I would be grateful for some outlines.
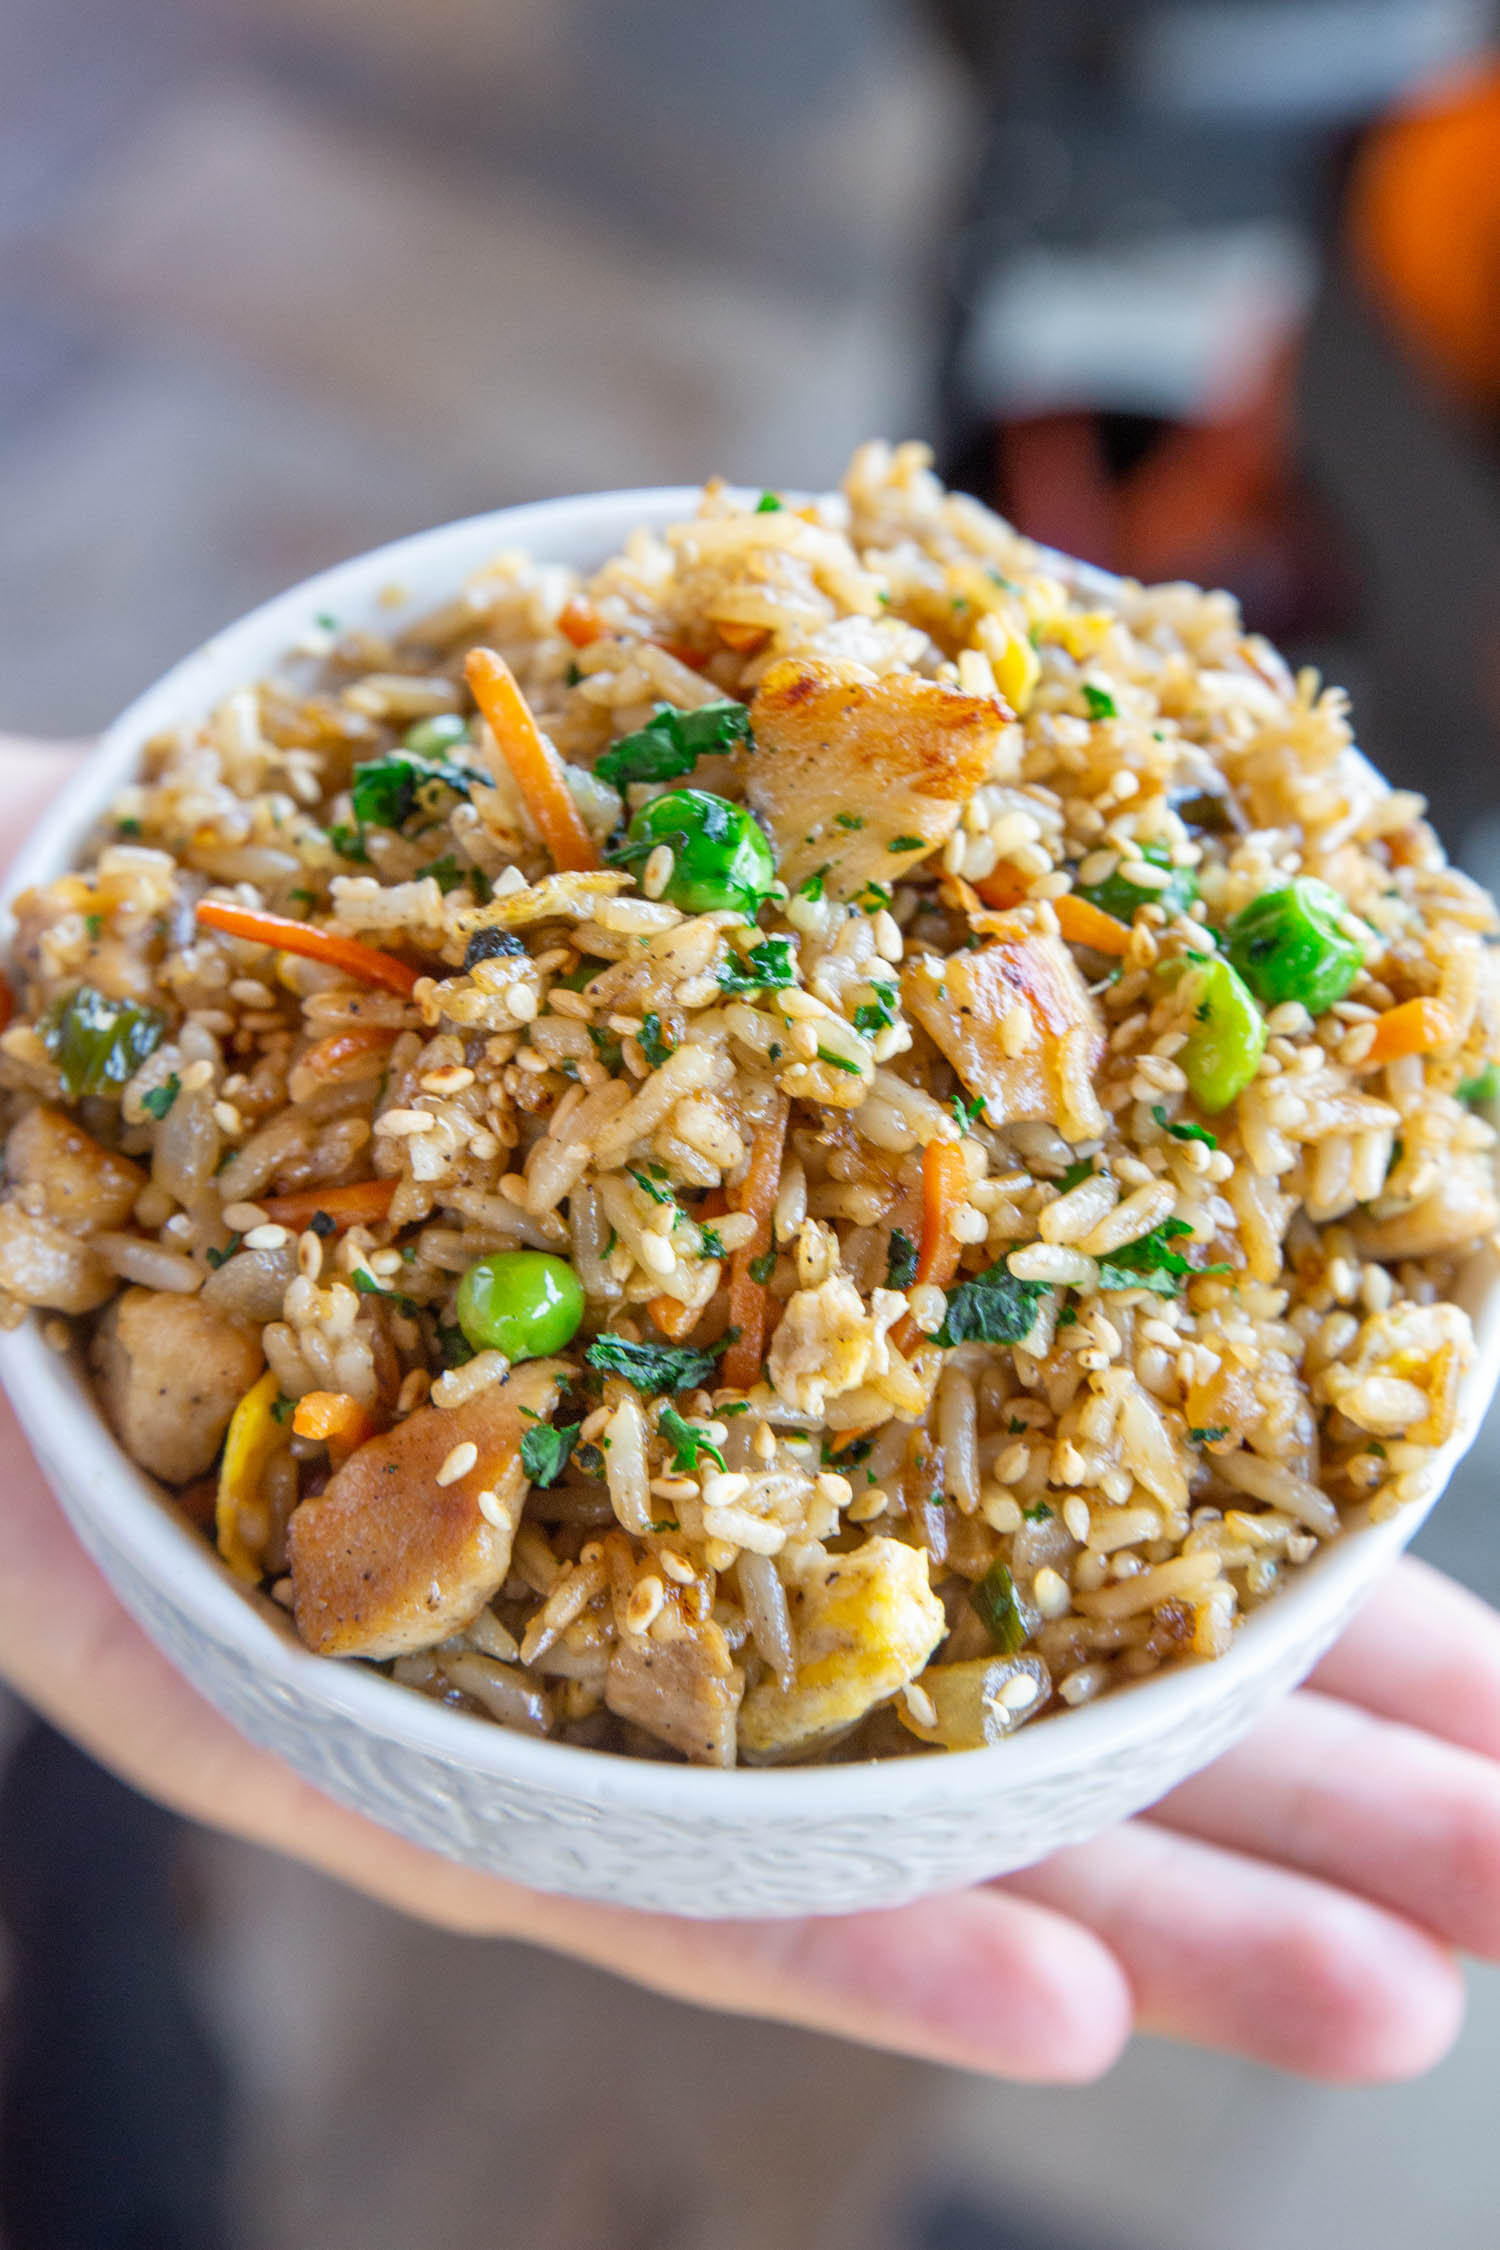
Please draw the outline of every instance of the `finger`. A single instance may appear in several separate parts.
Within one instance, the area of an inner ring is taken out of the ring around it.
[[[277,1759],[254,1748],[184,1682],[134,1625],[73,1538],[5,1410],[0,1411],[0,1455],[8,1464],[6,1507],[0,1520],[0,1638],[9,1675],[39,1708],[125,1778],[190,1816],[285,1852],[420,1917],[475,1934],[518,1936],[547,1944],[689,2001],[809,2026],[937,2061],[1034,2081],[1071,2082],[1095,2076],[1113,2061],[1130,2030],[1130,1996],[1122,1975],[1098,1940],[1042,1907],[982,1892],[856,1917],[777,1922],[693,1922],[546,1896],[461,1867],[394,1836],[325,1798]]]
[[[1317,1693],[1304,1692],[1271,1713],[1245,1742],[1171,1793],[1151,1814],[1154,1822],[1302,1871],[1379,1902],[1468,1952],[1500,1958],[1500,1764]]]
[[[1500,1759],[1500,1618],[1484,1601],[1422,1562],[1407,1558],[1380,1584],[1340,1640],[1311,1675],[1312,1686],[1391,1719],[1407,1722],[1490,1758]]]
[[[1455,2038],[1464,2007],[1462,1980],[1450,1956],[1422,1931],[1381,1908],[1313,1880],[1141,1822],[1057,1855],[1037,1868],[1005,1879],[1005,1889],[1071,1917],[1093,1930],[1119,1962],[1133,1987],[1139,2026],[1319,2079],[1375,2083],[1413,2076],[1438,2060]]]

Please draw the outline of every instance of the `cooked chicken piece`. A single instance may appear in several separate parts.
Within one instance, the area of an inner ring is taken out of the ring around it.
[[[114,1276],[86,1245],[47,1218],[33,1218],[15,1201],[0,1202],[0,1288],[27,1304],[73,1314],[91,1311],[107,1301],[117,1284]]]
[[[959,953],[943,959],[922,955],[909,962],[902,976],[906,1010],[926,1029],[972,1095],[983,1096],[987,1118],[997,1126],[1024,1121],[1050,1121],[1070,1143],[1102,1135],[1107,1123],[1092,1085],[1105,1051],[1105,1034],[1097,1009],[1066,947],[1056,938],[1040,935],[1018,920],[980,951]],[[1013,918],[995,916],[992,929]]]
[[[303,1641],[318,1653],[382,1659],[430,1647],[470,1622],[505,1579],[527,1487],[519,1446],[531,1419],[549,1417],[557,1397],[557,1362],[528,1362],[453,1411],[425,1406],[354,1452],[319,1495],[304,1500],[289,1519],[288,1548],[296,1624]],[[437,1481],[456,1448],[474,1446],[474,1464],[447,1484]]]
[[[692,1627],[673,1617],[674,1638],[623,1634],[611,1654],[605,1689],[607,1706],[697,1763],[725,1766],[735,1763],[736,1720],[744,1685],[743,1673],[733,1665],[727,1639],[712,1619]],[[663,1629],[670,1613],[664,1612],[657,1628]]]
[[[40,1190],[41,1214],[76,1236],[124,1227],[147,1177],[138,1165],[103,1148],[63,1110],[43,1105],[30,1110],[11,1131],[6,1150],[6,1177],[16,1188]]]
[[[1493,1166],[1488,1152],[1458,1153],[1446,1160],[1432,1189],[1418,1201],[1385,1216],[1357,1215],[1347,1221],[1361,1256],[1384,1261],[1397,1261],[1464,1252],[1500,1225],[1500,1204],[1496,1198]]]
[[[181,1484],[206,1472],[212,1465],[235,1406],[261,1372],[263,1357],[258,1335],[207,1308],[196,1296],[167,1294],[133,1286],[112,1305],[95,1335],[91,1356],[109,1419],[125,1448],[140,1465],[168,1484]]]
[[[948,1629],[943,1606],[930,1586],[926,1551],[878,1536],[848,1554],[830,1554],[788,1594],[799,1660],[795,1681],[785,1692],[773,1678],[761,1681],[747,1696],[740,1716],[739,1745],[742,1756],[753,1762],[768,1762],[805,1754],[849,1727],[919,1674]]]
[[[764,820],[777,850],[779,875],[792,891],[821,873],[828,897],[846,898],[874,882],[887,887],[952,833],[965,803],[985,779],[1009,714],[998,701],[976,698],[940,683],[908,675],[879,678],[859,666],[786,659],[767,670],[750,710],[754,745],[746,796]]]

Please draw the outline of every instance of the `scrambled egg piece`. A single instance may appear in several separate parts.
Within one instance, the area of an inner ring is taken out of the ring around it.
[[[1349,1421],[1379,1437],[1400,1436],[1424,1445],[1442,1444],[1455,1426],[1458,1389],[1472,1356],[1472,1332],[1467,1317],[1458,1306],[1445,1302],[1426,1306],[1405,1303],[1366,1318],[1345,1359],[1324,1369],[1314,1380],[1315,1395],[1337,1408]]]
[[[815,1288],[796,1291],[788,1301],[771,1346],[767,1371],[777,1392],[791,1404],[810,1414],[821,1413],[827,1400],[859,1387],[869,1376],[889,1373],[888,1330],[907,1308],[900,1293],[876,1289],[868,1312],[853,1281],[837,1273]]]
[[[739,1722],[739,1751],[747,1760],[767,1762],[802,1754],[854,1724],[873,1707],[898,1691],[921,1671],[948,1629],[943,1606],[929,1584],[927,1553],[887,1537],[875,1537],[852,1553],[827,1555],[789,1595],[799,1664],[791,1689],[783,1690],[774,1679],[763,1680],[746,1696]]]

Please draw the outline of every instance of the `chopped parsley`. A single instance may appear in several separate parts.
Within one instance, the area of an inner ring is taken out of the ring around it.
[[[1026,1521],[1035,1522],[1051,1520],[1054,1512],[1048,1503],[1041,1501],[1021,1510]]]
[[[660,1184],[668,1178],[665,1168],[658,1164],[652,1164],[646,1172],[627,1166],[628,1175],[651,1201],[662,1207],[675,1207],[676,1198],[670,1187]]]
[[[116,824],[117,831],[121,836],[136,837],[142,834],[142,823],[140,819],[133,816],[128,816],[120,819]]]
[[[847,1074],[860,1075],[861,1065],[820,1044],[817,1048],[817,1058],[829,1066]]]
[[[1091,682],[1085,681],[1082,685],[1082,693],[1091,720],[1097,721],[1118,716],[1117,705],[1112,694]]]
[[[86,934],[91,941],[95,941],[101,936],[103,928],[103,916],[98,913],[90,913],[85,918]]]
[[[796,896],[812,902],[821,901],[824,896],[824,879],[831,869],[831,863],[824,863],[799,886]]]
[[[899,1228],[893,1228],[890,1235],[886,1284],[892,1290],[903,1291],[912,1287],[916,1280],[918,1253],[916,1244]]]
[[[440,783],[455,794],[468,799],[474,786],[493,787],[489,775],[442,758],[427,758],[405,749],[355,765],[351,787],[351,804],[361,832],[370,825],[399,830],[417,807],[420,795],[431,783]]]
[[[1209,1426],[1190,1426],[1188,1434],[1191,1442],[1195,1445],[1210,1445],[1221,1441],[1230,1435],[1229,1425],[1211,1425]]]
[[[657,1425],[658,1433],[674,1451],[673,1469],[676,1474],[690,1474],[697,1471],[700,1455],[709,1456],[721,1471],[726,1468],[725,1458],[719,1448],[711,1442],[701,1427],[686,1420],[668,1403],[659,1410]]]
[[[538,1421],[526,1429],[521,1440],[520,1457],[523,1470],[532,1483],[544,1488],[554,1484],[565,1466],[581,1427],[581,1422],[554,1426]]]
[[[835,816],[836,824],[840,827],[851,832],[862,830],[865,824],[862,816],[845,811],[839,811]]]
[[[748,706],[729,699],[710,703],[688,713],[662,703],[645,727],[620,739],[601,755],[593,769],[600,778],[621,790],[631,783],[664,780],[692,772],[700,756],[730,749],[736,744],[750,742]]]
[[[1188,1223],[1176,1217],[1165,1220],[1145,1236],[1099,1260],[1099,1285],[1102,1290],[1146,1289],[1166,1298],[1180,1294],[1184,1281],[1198,1274],[1218,1274],[1233,1270],[1225,1263],[1196,1268],[1170,1244],[1193,1233]]]
[[[354,1288],[360,1295],[377,1296],[392,1302],[404,1313],[414,1314],[420,1309],[411,1298],[382,1284],[369,1270],[363,1267],[355,1267],[350,1277]]]
[[[448,853],[417,870],[418,879],[428,877],[434,879],[444,895],[465,885],[470,879],[469,870],[460,868],[454,854]]]
[[[674,1046],[666,1042],[662,1035],[660,1016],[654,1010],[644,1017],[637,1041],[652,1069],[660,1068],[675,1050]]]
[[[212,1270],[217,1270],[237,1253],[242,1244],[243,1238],[241,1233],[235,1232],[230,1235],[228,1244],[221,1250],[210,1246],[205,1253],[207,1262]]]
[[[700,1255],[705,1258],[725,1258],[726,1252],[722,1237],[712,1225],[699,1222],[700,1246]]]
[[[1069,1193],[1086,1179],[1094,1176],[1094,1166],[1091,1159],[1077,1159],[1068,1166],[1062,1175],[1058,1184],[1062,1194]]]
[[[748,1270],[751,1278],[757,1285],[764,1286],[771,1279],[777,1260],[777,1253],[774,1247],[750,1260]]]
[[[783,511],[784,503],[774,492],[765,490],[761,495],[753,512],[757,514],[766,514]]]
[[[1021,1343],[1035,1325],[1039,1303],[1047,1293],[1046,1284],[1015,1278],[1002,1260],[974,1278],[968,1279],[946,1292],[946,1312],[935,1341],[946,1348],[968,1341],[999,1343]]]
[[[788,938],[769,937],[754,945],[743,957],[730,953],[720,965],[717,974],[721,990],[730,995],[746,994],[765,989],[782,989],[795,982],[795,971]]]
[[[702,1387],[715,1372],[717,1359],[739,1332],[731,1329],[717,1344],[707,1348],[679,1347],[635,1342],[612,1334],[598,1334],[588,1346],[584,1356],[590,1366],[603,1373],[618,1374],[652,1397]]]
[[[1500,1066],[1491,1061],[1476,1077],[1461,1083],[1456,1090],[1457,1098],[1471,1107],[1494,1102],[1500,1097]]]
[[[328,838],[334,849],[341,856],[357,863],[369,863],[369,857],[362,833],[357,827],[335,822],[330,824],[327,830]]]
[[[967,1134],[974,1123],[982,1117],[984,1106],[984,1097],[979,1095],[966,1102],[961,1094],[956,1093],[949,1097],[949,1107],[961,1133]]]
[[[919,836],[903,834],[891,839],[886,848],[890,853],[904,853],[928,848],[926,839]]]
[[[841,1471],[861,1464],[867,1460],[873,1449],[874,1439],[869,1437],[853,1438],[843,1449],[826,1439],[821,1442],[820,1459],[823,1467]]]
[[[284,1425],[293,1418],[295,1411],[296,1401],[280,1393],[269,1409],[272,1417],[278,1424]]]
[[[1192,1122],[1181,1122],[1169,1120],[1163,1105],[1154,1104],[1151,1113],[1157,1125],[1175,1139],[1182,1142],[1200,1142],[1213,1152],[1218,1148],[1217,1136],[1207,1129]]]
[[[888,887],[872,880],[867,882],[857,895],[854,903],[868,916],[873,916],[893,903],[893,893]]]
[[[853,1020],[856,1029],[867,1034],[874,1034],[894,1024],[898,996],[895,986],[872,983],[871,988],[876,995],[874,1002],[861,1003],[855,1008]]]
[[[181,1082],[177,1073],[173,1072],[165,1081],[144,1093],[141,1098],[142,1107],[150,1116],[159,1121],[167,1115],[181,1090]]]

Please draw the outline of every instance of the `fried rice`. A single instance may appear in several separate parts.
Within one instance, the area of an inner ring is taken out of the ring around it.
[[[1178,1660],[1222,1656],[1243,1619],[1354,1517],[1411,1502],[1450,1433],[1473,1339],[1453,1292],[1462,1262],[1500,1223],[1490,1123],[1500,1037],[1493,906],[1353,747],[1345,699],[1247,633],[1229,595],[1107,581],[1047,554],[934,477],[922,447],[867,445],[837,493],[806,505],[709,486],[690,520],[636,534],[592,578],[508,552],[399,637],[315,619],[276,674],[154,742],[76,871],[20,897],[1,1067],[10,1124],[0,1226],[0,1318],[83,1348],[119,1440],[314,1649],[501,1724],[596,1748],[725,1764],[972,1748]],[[524,1321],[493,1317],[513,1287],[533,1290]]]

